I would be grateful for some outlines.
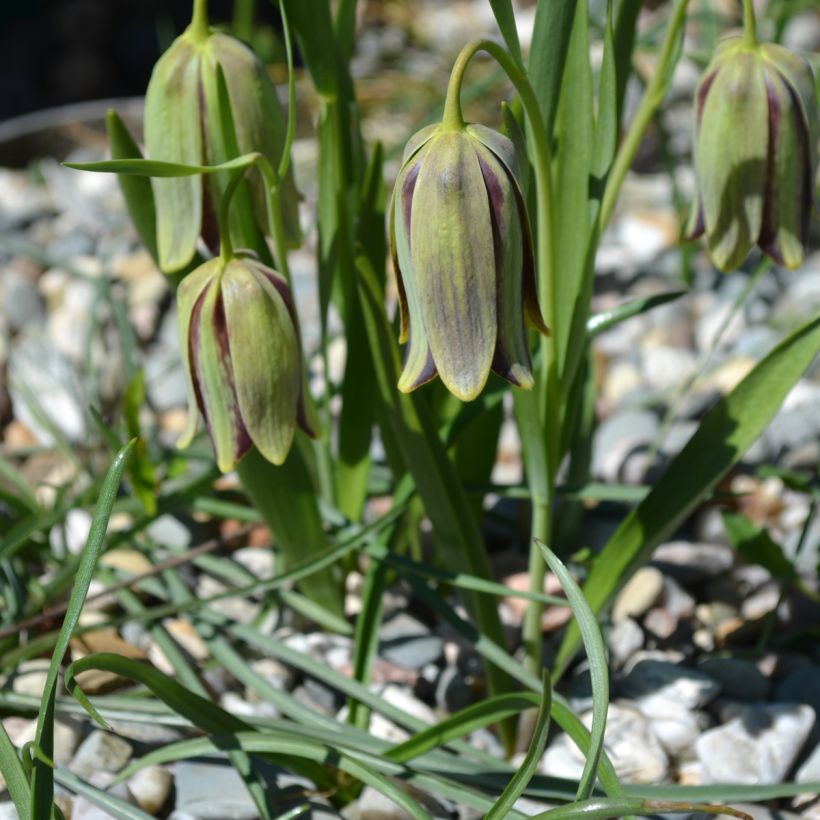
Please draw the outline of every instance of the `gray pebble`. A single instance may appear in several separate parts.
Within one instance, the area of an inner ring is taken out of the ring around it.
[[[607,636],[607,641],[612,661],[615,666],[621,666],[637,651],[643,646],[644,640],[643,630],[633,618],[625,617],[613,625]]]
[[[681,584],[695,584],[707,579],[723,574],[731,568],[734,562],[734,551],[726,545],[697,542],[679,541],[671,541],[659,546],[652,554],[651,564]]]
[[[121,770],[130,760],[133,752],[132,746],[125,740],[111,733],[95,729],[82,743],[77,750],[69,767],[73,772],[81,777],[87,778],[95,772],[104,772],[115,773]]]
[[[255,820],[258,816],[258,811],[239,774],[231,765],[225,764],[179,761],[174,768],[174,779],[176,790],[176,799],[175,808],[177,812],[184,812],[198,820]]]
[[[420,669],[430,663],[435,663],[442,657],[443,641],[439,636],[433,635],[428,627],[408,614],[400,612],[384,622],[379,633],[379,655],[392,663],[412,669]]]
[[[623,463],[632,452],[648,449],[660,427],[657,416],[653,412],[642,410],[625,410],[617,413],[604,420],[596,431],[593,443],[592,465],[594,474],[608,481],[618,481]]]

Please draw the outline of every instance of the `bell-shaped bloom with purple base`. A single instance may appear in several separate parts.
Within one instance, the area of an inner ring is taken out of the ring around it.
[[[188,426],[178,445],[185,448],[195,436],[199,412],[204,419],[215,450],[218,468],[229,473],[253,444],[272,463],[281,464],[288,454],[297,425],[313,436],[307,409],[298,320],[289,287],[279,274],[250,257],[238,256],[226,262],[220,256],[205,263],[184,279],[178,290],[180,344],[188,378],[189,406]]]
[[[817,102],[812,70],[805,59],[776,44],[750,44],[734,36],[722,43],[700,82],[695,96],[694,157],[698,194],[688,228],[691,238],[705,233],[711,259],[720,270],[728,271],[737,268],[756,244],[779,264],[794,270],[803,262],[813,196],[816,161]]]
[[[431,126],[417,133],[408,143],[392,199],[390,221],[391,246],[400,299],[401,341],[407,344],[399,389],[407,393],[439,375],[449,391],[464,402],[477,398],[492,371],[518,387],[532,388],[533,376],[525,322],[548,335],[537,301],[532,243],[526,211],[518,180],[518,164],[513,142],[485,126],[472,124],[459,129]]]

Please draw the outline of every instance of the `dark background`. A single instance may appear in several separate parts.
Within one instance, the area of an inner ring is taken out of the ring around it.
[[[157,57],[189,23],[193,0],[0,0],[0,121],[34,111],[81,101],[142,95]],[[212,23],[229,21],[233,12],[232,0],[209,0],[209,17]],[[274,24],[276,15],[273,4],[267,0],[256,3],[256,22]]]

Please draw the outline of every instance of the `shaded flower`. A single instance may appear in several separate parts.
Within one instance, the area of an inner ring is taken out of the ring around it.
[[[722,43],[697,88],[695,100],[694,157],[698,194],[688,231],[692,237],[705,233],[711,258],[718,268],[725,271],[739,267],[755,244],[780,264],[792,269],[801,265],[807,240],[816,165],[816,143],[817,103],[811,67],[803,58],[776,44],[750,44],[740,37],[732,37]]]
[[[417,133],[408,143],[392,198],[390,221],[391,244],[400,297],[401,341],[408,343],[398,389],[408,393],[438,375],[450,391],[464,402],[476,398],[483,388],[491,370],[518,387],[530,388],[533,383],[530,353],[524,319],[541,333],[550,333],[543,322],[537,300],[531,237],[524,201],[517,181],[518,164],[513,143],[500,133],[474,123],[457,130],[433,125]]]
[[[289,287],[279,274],[247,256],[238,256],[226,262],[221,256],[206,262],[185,278],[178,289],[180,343],[189,386],[189,422],[178,446],[188,446],[196,432],[198,412],[202,414],[214,446],[218,467],[228,473],[253,444],[272,463],[281,464],[288,454],[297,424],[308,434],[313,435],[307,412],[298,321]]]
[[[229,35],[192,23],[157,61],[146,92],[145,111],[145,139],[147,158],[193,165],[218,164],[246,153],[260,152],[276,167],[280,159],[286,132],[286,116],[263,64],[245,44]],[[228,177],[196,176],[152,179],[156,207],[159,266],[167,272],[181,270],[191,261],[200,235],[215,253],[219,243],[217,220],[218,200]],[[290,170],[282,182],[283,219],[289,244],[296,247],[301,240],[298,218],[298,196]],[[266,221],[264,182],[255,173],[249,182],[257,225],[251,228],[264,232]],[[236,232],[236,245],[247,245]],[[232,223],[232,235],[241,228],[237,223]]]

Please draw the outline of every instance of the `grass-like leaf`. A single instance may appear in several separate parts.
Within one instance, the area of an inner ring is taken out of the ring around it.
[[[102,485],[86,544],[81,556],[67,610],[53,652],[43,692],[34,743],[47,758],[54,758],[54,710],[60,665],[68,648],[71,637],[80,615],[105,538],[108,522],[128,458],[135,444],[133,439],[117,453],[108,470]],[[52,769],[39,759],[34,759],[31,782],[31,811],[34,818],[50,817],[52,811],[54,778]]]
[[[30,811],[31,798],[29,781],[20,758],[3,725],[0,722],[0,770],[6,783],[6,786],[20,818],[28,818]]]
[[[814,359],[820,349],[820,318],[815,318],[796,330],[773,350],[726,396],[710,410],[695,433],[638,507],[630,513],[610,539],[597,561],[584,587],[584,593],[593,612],[597,613],[609,602],[623,583],[649,556],[655,547],[676,529],[763,432],[790,390]],[[571,623],[558,653],[554,673],[558,677],[565,669],[581,644],[581,634],[576,623]]]
[[[521,765],[515,773],[490,811],[486,814],[486,820],[503,820],[509,813],[516,801],[522,794],[539,765],[547,740],[551,710],[551,698],[552,692],[549,674],[545,669],[543,675],[541,701],[538,716],[529,748]]]
[[[588,338],[592,339],[601,333],[632,317],[645,313],[657,306],[676,300],[685,295],[688,291],[684,289],[678,289],[628,301],[616,307],[591,316],[587,322],[586,328]]]
[[[534,815],[534,820],[606,820],[630,815],[635,816],[644,816],[657,814],[694,813],[725,814],[745,820],[751,820],[751,816],[741,811],[723,805],[717,806],[689,803],[653,801],[624,797],[618,798],[595,798],[576,802]]]
[[[558,579],[565,592],[583,640],[589,662],[593,704],[593,714],[590,735],[590,746],[587,751],[584,769],[578,786],[577,799],[582,800],[591,797],[597,775],[599,762],[602,753],[609,700],[609,673],[605,646],[599,626],[581,590],[564,565],[545,544],[539,544],[541,551],[548,565]]]

